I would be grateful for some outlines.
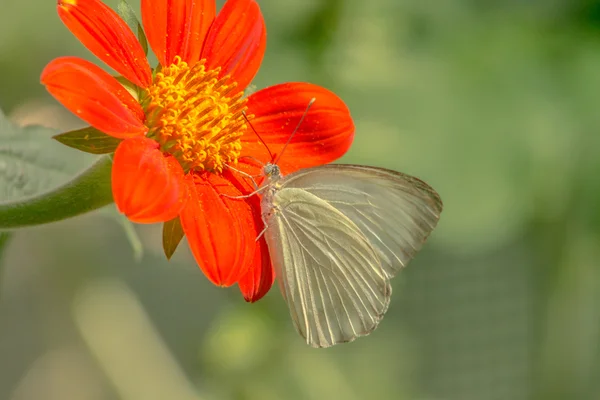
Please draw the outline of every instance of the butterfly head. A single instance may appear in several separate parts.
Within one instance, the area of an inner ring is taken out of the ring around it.
[[[280,169],[278,165],[276,164],[271,163],[267,163],[263,168],[263,172],[266,177],[271,181],[276,180],[282,177]]]

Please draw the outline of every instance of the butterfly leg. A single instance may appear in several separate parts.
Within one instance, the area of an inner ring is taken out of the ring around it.
[[[254,178],[254,176],[242,171],[228,165],[226,165],[227,168],[233,171],[250,179],[255,189],[258,189],[259,187],[256,182]]]
[[[256,241],[257,241],[261,238],[268,228],[268,227],[265,222],[265,226],[264,228],[258,235],[255,240]]]
[[[268,226],[267,219],[265,214],[261,214],[261,216],[263,223],[264,227],[263,229],[258,235],[255,240],[256,241],[258,241],[264,234],[268,228]]]
[[[227,198],[234,199],[243,199],[248,198],[254,195],[258,194],[263,191],[267,188],[269,187],[269,185],[265,185],[250,193],[245,195],[236,196],[232,196],[221,193],[220,195]]]

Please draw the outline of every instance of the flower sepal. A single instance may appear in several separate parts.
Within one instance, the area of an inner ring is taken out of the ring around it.
[[[117,147],[122,141],[121,139],[110,136],[92,127],[87,127],[82,129],[66,132],[53,136],[53,139],[67,146],[87,153],[96,154],[107,154],[114,153]]]
[[[164,223],[163,226],[162,238],[163,250],[165,255],[168,260],[170,260],[184,236],[185,236],[179,217],[173,219]]]
[[[139,101],[141,97],[143,90],[138,86],[125,78],[125,77],[119,75],[114,77],[131,95],[135,100]]]
[[[125,0],[120,0],[117,6],[117,12],[123,19],[134,33],[136,33],[141,46],[146,56],[148,53],[148,44],[146,36],[143,28],[137,17],[135,12],[129,3]]]

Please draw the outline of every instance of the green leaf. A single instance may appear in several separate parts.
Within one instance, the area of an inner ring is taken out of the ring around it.
[[[78,150],[93,154],[104,154],[113,153],[122,140],[108,135],[92,127],[89,127],[60,134],[52,138],[63,144]]]
[[[49,128],[37,126],[18,127],[12,124],[0,111],[0,229],[11,229],[57,221],[94,210],[112,202],[111,181],[111,170],[112,162],[109,157],[98,157],[75,151],[51,139],[57,132]],[[78,175],[77,173],[87,167],[90,167]]]
[[[19,127],[12,124],[0,111],[0,204],[40,194],[67,182],[77,173],[93,163],[98,158],[88,154],[74,151],[50,139],[58,132],[49,128],[38,126]]]
[[[170,259],[176,250],[179,244],[184,236],[184,232],[179,218],[178,217],[164,223],[163,228],[163,248],[166,258]]]
[[[109,156],[103,156],[89,168],[65,184],[53,190],[38,195],[12,201],[0,203],[0,229],[12,229],[38,225],[57,221],[72,217],[98,209],[113,202],[111,188],[111,172],[112,162]]]
[[[138,39],[146,55],[148,54],[148,45],[146,37],[143,28],[138,19],[133,9],[126,0],[120,0],[117,9],[118,14],[124,19],[132,31],[132,32],[137,33]]]

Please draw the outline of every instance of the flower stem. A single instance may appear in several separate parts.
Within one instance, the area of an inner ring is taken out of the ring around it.
[[[12,236],[12,232],[0,232],[0,290],[2,287],[2,280],[4,271],[3,266],[4,268],[3,258],[6,247]]]
[[[111,173],[112,161],[109,156],[104,156],[86,170],[69,182],[49,192],[44,193],[37,196],[4,203],[0,203],[0,229],[14,229],[54,222],[72,217],[95,210],[113,202],[111,187]]]

